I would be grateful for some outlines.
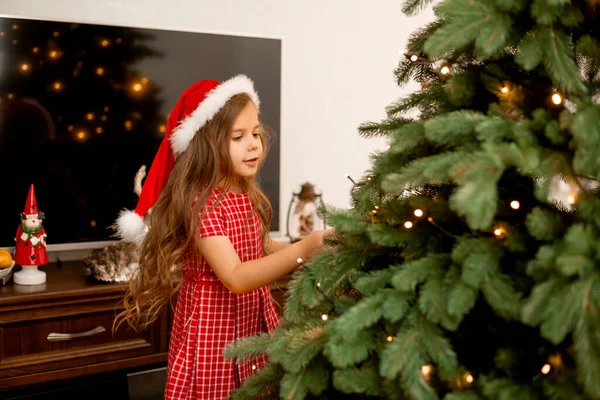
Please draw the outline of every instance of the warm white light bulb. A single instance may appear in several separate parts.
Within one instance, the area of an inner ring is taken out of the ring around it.
[[[252,365],[252,370],[256,370],[257,368],[257,366],[256,365]]]
[[[418,60],[418,56],[414,54],[410,57],[410,60],[414,62]]]
[[[505,86],[501,88],[501,92],[505,94],[509,92],[509,88],[506,86]]]
[[[546,364],[542,367],[541,372],[545,375],[546,375],[550,372],[551,368],[551,366],[550,364]]]
[[[568,194],[567,200],[568,204],[572,205],[575,204],[576,200],[576,196],[574,194],[570,194],[569,196]]]
[[[562,102],[562,98],[559,93],[554,93],[552,96],[552,102],[557,105],[561,104]]]
[[[494,235],[499,236],[501,236],[503,232],[503,230],[499,228],[498,228],[494,230]]]
[[[441,68],[440,72],[444,75],[446,75],[450,73],[450,68],[447,66],[445,66]]]
[[[414,215],[418,217],[422,217],[424,213],[423,212],[422,210],[418,209],[417,208],[414,212]]]
[[[518,210],[520,207],[520,203],[517,201],[515,200],[510,203],[511,208],[516,209],[514,210]]]
[[[474,378],[471,374],[467,374],[465,378],[466,382],[468,383],[472,383],[474,382]]]
[[[431,366],[429,365],[425,365],[421,367],[421,372],[423,376],[428,377],[428,376],[431,372]]]
[[[404,225],[406,227],[404,228],[411,229],[413,227],[413,223],[409,221],[406,221]]]
[[[328,320],[328,316],[327,314],[323,314],[321,317],[323,321],[327,321]]]
[[[389,342],[392,342],[393,341],[393,337],[391,335],[389,336],[388,336],[386,340]]]
[[[318,286],[316,287],[320,287],[321,285],[319,281],[316,285]]]
[[[298,259],[297,257],[297,263],[299,264],[303,263],[303,259],[299,257]]]

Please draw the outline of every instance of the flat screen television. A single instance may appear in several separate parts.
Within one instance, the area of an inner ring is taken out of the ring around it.
[[[261,98],[261,118],[275,133],[270,153],[260,177],[261,186],[273,204],[274,214],[271,231],[279,231],[279,148],[281,65],[281,39],[266,38],[31,19],[1,16],[0,25],[0,247],[12,247],[30,183],[34,184],[39,209],[45,213],[44,227],[48,235],[48,247],[87,244],[115,240],[111,226],[122,208],[133,209],[138,201],[133,189],[134,176],[143,164],[149,168],[163,136],[167,117],[182,91],[197,80],[205,78],[224,80],[242,72],[252,79]]]

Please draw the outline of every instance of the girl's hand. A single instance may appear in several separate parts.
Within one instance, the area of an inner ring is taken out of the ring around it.
[[[323,242],[323,238],[327,236],[335,235],[335,229],[328,229],[326,230],[315,230],[309,233],[305,239],[311,243],[312,251],[320,250],[324,247]]]

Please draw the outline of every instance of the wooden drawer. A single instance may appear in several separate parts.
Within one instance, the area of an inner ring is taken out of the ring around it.
[[[0,329],[0,380],[25,374],[35,374],[47,371],[137,357],[159,353],[168,333],[159,329],[138,333],[123,326],[114,334],[112,330],[115,314],[115,310],[106,310],[95,313],[39,320],[17,322],[3,325]],[[49,340],[48,336],[53,333],[72,334],[84,334],[84,336],[58,341]]]
[[[171,313],[166,309],[154,324],[144,332],[135,332],[124,324],[114,333],[113,324],[116,314],[121,311],[118,305],[127,286],[123,284],[100,284],[89,281],[75,263],[72,267],[47,267],[48,283],[44,285],[25,287],[10,285],[0,288],[0,389],[15,387],[97,373],[166,363]],[[60,341],[48,340],[49,334],[68,334],[76,336]]]

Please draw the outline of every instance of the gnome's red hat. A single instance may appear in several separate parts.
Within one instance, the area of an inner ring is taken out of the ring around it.
[[[36,199],[34,190],[34,186],[35,185],[31,184],[29,190],[23,212],[26,215],[37,214],[39,213]]]
[[[152,164],[141,191],[137,206],[134,211],[123,210],[116,222],[117,235],[127,242],[133,242],[142,240],[147,228],[144,222],[143,218],[156,201],[173,168],[175,157],[186,150],[195,134],[209,121],[216,115],[232,96],[243,93],[247,93],[258,108],[260,104],[259,98],[250,79],[242,74],[223,82],[208,79],[197,82],[184,91],[169,116],[166,127],[166,133]]]

